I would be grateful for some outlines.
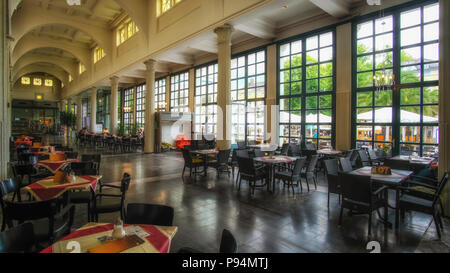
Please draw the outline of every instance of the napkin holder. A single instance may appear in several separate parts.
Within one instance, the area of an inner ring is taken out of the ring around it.
[[[65,154],[57,153],[53,153],[49,154],[49,160],[52,161],[64,161],[66,158]]]
[[[372,174],[385,175],[391,175],[392,173],[391,168],[387,166],[374,166],[371,168],[371,172]]]

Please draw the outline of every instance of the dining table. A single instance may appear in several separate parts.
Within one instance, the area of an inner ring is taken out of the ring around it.
[[[387,175],[383,174],[373,174],[371,170],[372,170],[372,166],[367,166],[354,170],[349,173],[355,175],[370,176],[372,181],[381,185],[386,186],[390,189],[394,189],[396,193],[395,206],[389,206],[395,210],[395,228],[398,229],[399,223],[399,210],[398,203],[400,195],[400,191],[399,187],[403,185],[406,180],[413,174],[413,171],[403,170],[391,169],[391,174]],[[385,217],[386,217],[385,221],[387,221],[387,211],[385,211]],[[385,195],[387,199],[387,192],[386,190]]]
[[[204,176],[208,175],[207,174],[207,170],[208,158],[210,156],[216,156],[219,152],[218,150],[214,149],[205,149],[201,150],[195,150],[189,151],[193,154],[196,154],[201,156],[203,157],[204,169]]]
[[[298,159],[295,157],[285,156],[281,155],[278,155],[274,156],[254,157],[254,161],[261,163],[267,166],[268,166],[268,180],[267,187],[268,191],[274,193],[275,191],[275,183],[274,179],[275,167],[281,164],[289,164],[293,162]],[[270,189],[270,185],[272,185],[272,192]]]
[[[435,159],[431,157],[408,156],[404,155],[398,155],[391,158],[389,159],[392,160],[399,161],[406,165],[409,165],[413,170],[418,171],[429,166]]]
[[[52,173],[54,174],[65,167],[69,164],[73,162],[80,162],[80,160],[78,159],[67,159],[65,160],[56,161],[48,160],[42,160],[38,161],[35,165],[35,168],[42,167],[48,170]]]
[[[317,154],[323,155],[329,157],[334,157],[342,155],[344,152],[339,150],[327,149],[319,149],[318,151],[317,149]]]
[[[92,189],[94,192],[96,189],[99,181],[102,177],[101,175],[95,176],[81,175],[83,176],[75,176],[75,180],[69,183],[60,184],[55,182],[53,176],[45,178],[41,180],[35,182],[25,187],[21,188],[21,191],[25,191],[29,193],[38,201],[45,201],[59,197],[65,193],[69,191],[76,190],[88,190]]]
[[[115,241],[111,236],[114,229],[114,224],[108,223],[94,223],[90,222],[66,236],[52,245],[41,251],[41,253],[89,253],[90,249],[98,247],[105,243]],[[169,253],[172,240],[178,230],[177,226],[162,226],[138,224],[136,225],[130,225],[124,224],[125,233],[129,236],[136,235],[142,240],[141,244],[127,248],[119,253]],[[117,249],[104,247],[102,253],[117,253]]]

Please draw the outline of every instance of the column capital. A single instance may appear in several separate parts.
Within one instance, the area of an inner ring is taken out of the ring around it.
[[[150,70],[155,70],[155,68],[157,61],[153,59],[148,59],[150,60],[147,60],[143,63],[146,65],[147,71]]]
[[[113,76],[109,78],[111,82],[111,84],[115,84],[119,82],[119,77],[117,76]]]
[[[226,43],[226,42],[230,43],[231,41],[231,35],[234,30],[233,26],[229,25],[230,24],[225,24],[225,25],[218,27],[215,29],[214,30],[218,37],[218,43]]]

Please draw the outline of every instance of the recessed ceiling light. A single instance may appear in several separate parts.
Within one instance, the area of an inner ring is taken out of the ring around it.
[[[283,9],[287,9],[289,7],[287,5],[283,5],[282,7]]]

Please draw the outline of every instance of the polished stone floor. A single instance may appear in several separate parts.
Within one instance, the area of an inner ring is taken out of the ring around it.
[[[368,241],[380,241],[382,252],[450,252],[449,220],[445,220],[446,229],[442,240],[438,240],[431,217],[417,213],[407,213],[397,234],[391,229],[385,230],[384,225],[377,221],[375,213],[373,219],[373,234],[371,238],[367,237],[367,216],[350,216],[345,212],[342,226],[338,227],[339,207],[337,196],[331,195],[330,208],[327,208],[327,190],[323,175],[319,173],[319,181],[317,190],[312,187],[308,193],[304,184],[303,193],[291,194],[280,185],[275,194],[268,193],[265,189],[258,189],[252,197],[245,181],[239,192],[232,179],[223,174],[218,179],[215,170],[209,169],[207,178],[200,175],[194,178],[189,178],[188,171],[182,179],[183,159],[179,151],[160,154],[130,154],[118,155],[103,153],[101,171],[104,183],[118,183],[124,172],[131,174],[132,180],[127,196],[127,203],[140,202],[169,205],[175,208],[174,225],[178,226],[179,230],[172,242],[171,251],[176,252],[180,247],[189,246],[207,252],[217,252],[221,233],[224,228],[229,229],[239,241],[239,252],[250,253],[262,253],[349,252],[367,252],[366,245]],[[86,205],[77,205],[75,229],[87,223]],[[100,222],[112,222],[118,214],[100,215]],[[93,153],[93,149],[81,148],[80,153]],[[389,218],[393,221],[393,211]]]

